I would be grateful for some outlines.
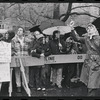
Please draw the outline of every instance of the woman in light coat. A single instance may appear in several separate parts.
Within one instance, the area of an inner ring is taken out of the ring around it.
[[[98,89],[100,88],[100,35],[99,37],[100,27],[99,29],[100,25],[100,18],[97,19],[92,23],[88,25],[86,29],[87,31],[87,35],[86,35],[83,37],[79,37],[79,36],[76,32],[73,27],[74,23],[73,24],[73,20],[70,24],[72,31],[71,35],[74,39],[75,40],[82,43],[86,45],[87,49],[86,57],[84,62],[81,74],[80,81],[81,81],[87,86],[88,90],[88,96],[94,96],[98,95],[96,94]]]

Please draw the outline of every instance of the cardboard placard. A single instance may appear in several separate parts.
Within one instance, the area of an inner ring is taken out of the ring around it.
[[[0,63],[5,62],[11,62],[11,43],[3,42],[5,41],[0,41]]]
[[[0,82],[6,82],[10,81],[10,63],[0,63]]]

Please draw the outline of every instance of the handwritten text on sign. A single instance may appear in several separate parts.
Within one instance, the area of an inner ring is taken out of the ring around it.
[[[11,43],[7,43],[2,41],[1,43],[0,41],[0,62],[11,62]]]

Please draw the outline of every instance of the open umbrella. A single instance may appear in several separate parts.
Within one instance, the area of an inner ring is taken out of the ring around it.
[[[79,35],[80,36],[81,36],[86,33],[87,33],[86,28],[79,26],[78,26],[74,28]]]
[[[9,30],[5,29],[0,29],[0,33],[3,34],[7,32]]]
[[[54,27],[48,28],[44,30],[43,29],[43,34],[48,35],[52,35],[55,30],[59,30],[61,35],[63,35],[67,33],[71,32],[71,28],[68,26],[56,26]]]
[[[54,19],[50,19],[46,21],[44,21],[39,25],[33,26],[33,27],[29,29],[31,33],[32,32],[38,31],[42,34],[47,35],[52,35],[53,31],[58,30],[62,33],[60,34],[63,34],[69,32],[70,32],[70,27],[66,26],[65,27],[65,23],[59,20]]]

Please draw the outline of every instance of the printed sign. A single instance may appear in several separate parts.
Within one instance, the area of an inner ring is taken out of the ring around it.
[[[2,41],[0,41],[0,62],[11,62],[11,43],[7,43]]]
[[[8,63],[0,63],[0,82],[6,82],[10,81],[10,64]]]

